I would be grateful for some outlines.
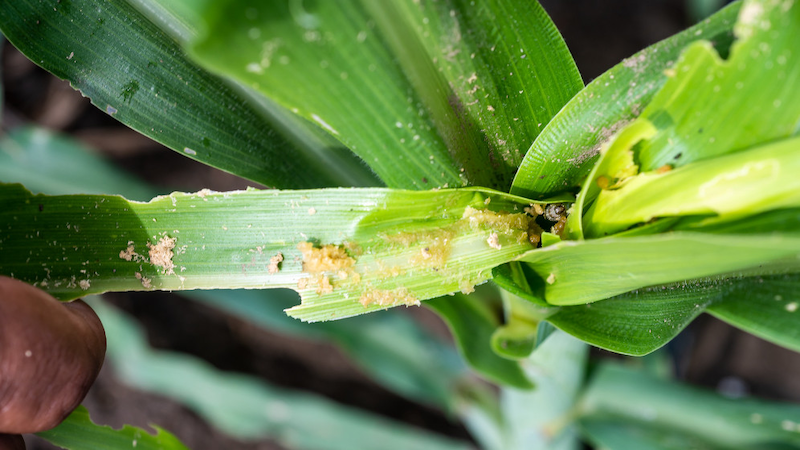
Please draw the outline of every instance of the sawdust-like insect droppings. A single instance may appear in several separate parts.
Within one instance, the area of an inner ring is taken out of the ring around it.
[[[312,207],[308,209],[308,214],[311,215],[317,214],[315,213],[317,212],[316,209],[314,207]]]
[[[143,261],[144,259],[142,256],[135,252],[135,249],[133,241],[128,241],[126,249],[120,251],[119,255],[120,259],[123,259],[127,261]]]
[[[303,272],[318,275],[316,278],[307,278],[301,279],[298,283],[298,289],[304,289],[309,286],[309,282],[315,282],[317,288],[316,291],[319,295],[333,293],[334,287],[331,278],[323,273],[328,272],[339,274],[340,278],[351,278],[353,282],[358,283],[360,277],[354,271],[355,259],[349,255],[343,246],[339,246],[328,244],[318,248],[314,247],[313,243],[304,241],[299,243],[297,247],[300,251],[303,257]],[[349,276],[342,277],[342,272]]]
[[[502,246],[499,242],[499,238],[497,233],[491,233],[487,239],[487,242],[490,247],[499,250],[503,247]]]
[[[141,281],[143,287],[149,290],[152,286],[151,281],[152,280],[148,278],[143,276],[140,272],[136,272],[135,275],[136,278]]]
[[[536,217],[541,215],[545,212],[540,204],[530,204],[529,206],[525,206],[523,209],[524,212],[535,218]]]
[[[527,241],[534,245],[538,244],[539,240],[538,236],[531,234],[537,231],[538,227],[532,226],[533,221],[531,216],[525,213],[517,213],[513,214],[501,212],[495,212],[488,210],[480,210],[467,206],[462,216],[462,220],[466,220],[471,228],[476,229],[484,226],[488,226],[494,234],[500,235],[501,234],[514,237],[519,244]],[[493,245],[493,243],[499,245],[499,241],[494,242],[491,236],[487,242],[493,248],[500,248]]]
[[[546,280],[547,283],[551,285],[555,283],[556,278],[554,273],[550,273]]]
[[[175,266],[172,260],[174,255],[173,250],[176,245],[176,238],[172,238],[164,234],[155,245],[154,245],[149,242],[147,244],[149,251],[150,263],[163,269],[167,275],[174,274],[174,268]]]
[[[330,281],[329,277],[323,275],[319,281],[319,286],[317,289],[317,294],[328,294],[333,292],[333,286]]]
[[[359,301],[365,308],[373,304],[381,306],[395,306],[403,304],[407,306],[419,306],[420,302],[413,294],[409,293],[408,289],[404,288],[398,288],[390,290],[384,290],[376,289],[367,291],[361,294]]]
[[[350,268],[355,265],[355,259],[349,256],[343,247],[328,244],[316,249],[312,243],[303,241],[297,245],[298,250],[302,253],[303,259],[303,271],[309,273],[318,273],[328,271],[337,271]]]
[[[79,285],[82,290],[88,290],[90,287],[90,282],[87,278],[87,280],[81,280],[79,281]]]
[[[268,266],[268,270],[270,274],[278,273],[280,269],[279,265],[284,259],[283,254],[279,252],[274,256],[270,258],[270,262]]]

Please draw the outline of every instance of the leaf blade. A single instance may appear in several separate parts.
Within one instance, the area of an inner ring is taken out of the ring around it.
[[[796,256],[800,250],[800,240],[791,235],[727,235],[680,232],[671,232],[652,236],[613,237],[583,241],[568,241],[532,251],[521,257],[521,261],[527,262],[545,283],[545,300],[554,305],[574,305],[603,299],[639,288],[708,276],[720,275],[731,272],[752,270],[763,273],[797,270]],[[694,257],[686,259],[688,253]]]
[[[460,0],[440,2],[365,2],[375,11],[373,15],[384,29],[398,28],[397,22],[408,22],[404,38],[388,39],[395,54],[406,55],[403,66],[418,91],[435,90],[423,96],[429,104],[442,103],[443,115],[449,115],[448,121],[440,120],[437,124],[445,136],[463,136],[472,141],[473,153],[467,157],[483,163],[478,176],[468,173],[471,183],[506,191],[526,151],[543,127],[583,85],[575,63],[557,29],[538,2],[523,2],[511,0],[493,0],[475,4]],[[418,41],[419,51],[408,50],[409,41]],[[426,52],[430,61],[422,61],[418,54]],[[394,20],[396,16],[405,17],[405,21]],[[520,16],[525,18],[524,26],[519,21]]]
[[[140,428],[125,425],[121,429],[116,430],[109,426],[97,425],[91,420],[88,410],[83,406],[79,406],[59,425],[52,429],[38,433],[38,436],[59,447],[70,450],[77,450],[89,448],[98,449],[114,449],[127,448],[131,446],[147,450],[188,450],[174,435],[163,429],[155,426],[156,434],[152,434]]]
[[[491,268],[533,248],[528,236],[529,216],[496,211],[522,209],[516,197],[484,189],[425,191],[397,191],[385,189],[341,189],[298,191],[243,191],[232,193],[200,192],[159,197],[148,203],[135,203],[113,196],[33,196],[18,185],[4,185],[0,192],[2,222],[9,224],[0,234],[0,271],[35,284],[64,299],[110,290],[172,289],[238,287],[284,287],[300,291],[303,302],[288,313],[312,321],[354,315],[402,304],[416,304],[422,300],[469,288],[491,278]],[[32,252],[32,259],[22,260],[17,256]]]
[[[622,62],[596,79],[570,101],[549,124],[527,152],[512,185],[511,193],[532,198],[540,198],[574,188],[580,184],[591,169],[596,158],[601,144],[640,114],[643,105],[649,102],[666,81],[663,71],[675,60],[686,45],[698,39],[712,39],[721,50],[729,48],[732,38],[732,29],[741,4],[733,3],[708,19],[676,35],[645,49]]]
[[[619,353],[635,356],[643,356],[656,350],[667,343],[701,313],[707,312],[747,332],[784,347],[797,351],[800,347],[794,312],[799,299],[800,274],[785,274],[741,278],[694,280],[635,291],[588,305],[562,307],[546,320],[559,328],[595,346]]]
[[[457,164],[443,143],[427,113],[418,114],[420,100],[383,44],[378,32],[369,25],[370,18],[361,5],[354,2],[338,4],[321,1],[307,10],[295,3],[282,1],[269,3],[253,2],[249,6],[250,15],[242,15],[238,5],[219,2],[207,7],[202,14],[207,32],[190,45],[190,53],[207,68],[235,79],[321,127],[361,157],[388,186],[411,189],[448,185],[461,186],[464,182]]]
[[[534,386],[525,374],[519,363],[499,356],[492,350],[490,342],[492,334],[497,328],[499,321],[486,304],[474,296],[466,296],[459,293],[452,297],[443,297],[427,301],[426,305],[441,315],[448,325],[455,339],[460,352],[471,366],[479,373],[490,380],[521,389],[530,389]]]
[[[266,122],[261,112],[224,82],[202,70],[187,58],[177,44],[136,10],[124,2],[109,2],[98,8],[89,0],[76,0],[55,8],[35,1],[4,3],[0,8],[0,27],[11,43],[44,68],[60,78],[67,80],[96,106],[132,128],[186,156],[266,185],[278,185],[286,187],[320,187],[338,184],[338,176],[327,167],[320,167],[313,158],[294,151],[294,158],[283,157],[295,147]],[[345,160],[353,156],[340,151],[339,156]]]

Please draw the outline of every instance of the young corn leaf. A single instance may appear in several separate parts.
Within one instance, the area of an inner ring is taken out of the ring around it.
[[[155,435],[143,429],[125,425],[120,429],[116,430],[109,426],[96,425],[91,419],[88,410],[83,406],[78,406],[61,424],[54,428],[36,434],[52,444],[64,449],[71,450],[95,449],[100,450],[115,450],[125,448],[133,448],[147,450],[189,450],[177,438],[168,432],[158,427],[153,427],[156,431]]]
[[[381,30],[386,30],[387,41],[417,90],[421,92],[432,110],[439,107],[442,116],[457,122],[440,125],[444,120],[437,122],[441,133],[464,134],[485,143],[478,146],[484,155],[475,155],[472,159],[482,160],[488,151],[491,165],[486,176],[469,178],[474,184],[489,176],[485,186],[506,191],[527,149],[542,129],[570,98],[584,86],[577,68],[557,29],[539,3],[514,0],[495,0],[483,2],[478,5],[462,0],[434,1],[364,2]],[[396,24],[409,23],[403,30]],[[429,59],[418,57],[426,51]],[[417,42],[421,45],[414,47],[408,44]],[[453,137],[446,137],[446,141],[453,142]]]
[[[59,196],[34,196],[19,185],[0,185],[0,220],[9,225],[0,232],[0,272],[33,284],[64,300],[109,290],[248,288],[286,287],[300,291],[302,304],[288,310],[289,315],[311,321],[346,317],[398,305],[407,305],[457,291],[468,291],[491,277],[491,269],[533,248],[528,235],[531,218],[525,214],[507,212],[522,209],[528,202],[506,194],[479,188],[419,192],[382,189],[340,189],[305,191],[264,191],[176,193],[145,203],[128,202],[120,197],[89,195]]]
[[[190,46],[192,54],[208,68],[242,82],[311,121],[317,123],[363,158],[390,187],[421,189],[445,185],[456,186],[468,183],[506,190],[525,149],[548,120],[582,86],[577,70],[555,27],[539,5],[500,0],[475,8],[459,1],[437,2],[357,2],[304,5],[285,1],[226,6],[224,2],[210,2],[202,14],[201,35]],[[523,13],[532,23],[523,28],[512,22],[510,12]],[[475,32],[485,26],[492,26],[500,34]],[[355,99],[361,107],[346,107]],[[229,52],[232,45],[240,51]]]
[[[429,300],[426,305],[441,315],[449,327],[456,341],[457,346],[467,362],[481,374],[490,380],[519,389],[531,389],[533,385],[517,362],[502,357],[493,350],[490,344],[492,334],[500,324],[496,315],[484,299],[460,294]]]
[[[764,277],[756,277],[736,283],[726,289],[722,297],[709,305],[706,312],[740,329],[781,346],[800,352],[800,331],[797,326],[798,322],[798,307],[800,307],[800,274],[788,274],[787,275]]]
[[[590,436],[598,439],[598,444],[605,445],[607,433],[598,428],[610,423],[625,424],[641,427],[652,437],[654,432],[662,438],[673,435],[675,439],[688,442],[699,441],[709,448],[742,449],[767,448],[797,448],[800,444],[800,435],[797,431],[800,415],[800,407],[793,404],[782,404],[746,398],[732,399],[676,383],[655,378],[645,373],[626,368],[617,364],[605,363],[597,369],[579,401],[579,420],[589,426]]]
[[[288,448],[307,448],[330,450],[385,448],[394,449],[422,448],[427,449],[469,449],[466,444],[356,410],[317,396],[277,388],[250,376],[219,371],[200,359],[184,354],[154,350],[148,344],[143,330],[130,317],[103,302],[91,301],[91,305],[101,319],[107,332],[109,361],[124,382],[137,388],[161,394],[185,404],[218,429],[242,439],[269,438]]]
[[[539,326],[544,318],[552,312],[550,308],[541,308],[525,299],[503,291],[502,296],[505,315],[503,325],[497,328],[492,335],[491,342],[492,348],[498,355],[510,359],[518,360],[529,357],[534,350],[540,345],[539,338]]]
[[[687,45],[698,40],[710,40],[721,53],[726,54],[733,37],[731,31],[742,3],[734,3],[693,27],[660,42],[630,57],[596,79],[574,97],[552,120],[527,152],[512,185],[511,193],[532,198],[543,198],[554,193],[575,189],[584,180],[599,155],[600,146],[639,115],[643,109],[667,81],[664,71],[673,64]]]
[[[800,275],[794,274],[696,280],[638,290],[609,299],[586,305],[563,307],[546,319],[559,328],[591,344],[615,352],[639,357],[654,351],[667,343],[702,312],[707,312],[745,331],[792,350],[800,351],[800,333],[796,328],[797,319],[796,312],[800,303]]]
[[[202,12],[202,34],[190,45],[190,53],[207,68],[230,77],[276,101],[284,107],[319,125],[361,157],[388,186],[416,189],[448,185],[455,187],[466,183],[461,167],[469,174],[480,166],[480,161],[462,162],[450,153],[422,99],[404,75],[394,56],[386,47],[382,34],[361,3],[355,2],[319,2],[312,5],[283,0],[272,2],[210,2]]]
[[[546,319],[549,323],[574,336],[597,347],[623,354],[634,356],[643,356],[656,350],[671,340],[693,320],[702,313],[707,305],[720,296],[720,282],[702,282],[680,283],[638,290],[597,302],[584,305],[562,307]]]
[[[527,253],[519,259],[530,264],[531,269],[544,281],[544,299],[552,305],[574,305],[601,300],[636,289],[690,279],[747,271],[753,275],[799,271],[800,240],[797,236],[780,234],[746,235],[711,234],[687,232],[672,232],[650,236],[614,237],[583,241],[567,241]]]
[[[655,450],[730,450],[729,448],[711,444],[694,437],[628,421],[605,419],[588,419],[581,422],[580,430],[588,442],[592,443],[595,447],[610,450],[638,450],[642,449]]]
[[[667,172],[645,172],[628,179],[621,188],[602,190],[584,216],[586,236],[598,237],[619,232],[639,223],[644,223],[656,218],[675,216],[705,216],[706,220],[697,221],[696,226],[701,227],[707,223],[718,223],[757,215],[772,210],[800,207],[800,158],[796,157],[800,149],[800,138],[792,138],[731,154],[686,165]]]
[[[375,185],[376,181],[367,169],[345,149],[328,148],[322,153],[304,148],[302,139],[288,139],[277,132],[283,127],[270,125],[275,119],[266,117],[264,109],[251,102],[247,95],[201,69],[188,59],[179,45],[126,2],[96,2],[88,0],[75,0],[52,5],[30,0],[0,3],[0,29],[14,45],[33,61],[60,78],[67,80],[96,106],[130,127],[188,157],[266,185],[293,188],[334,186],[340,184]]]
[[[466,367],[452,348],[439,342],[419,327],[408,316],[400,314],[368,315],[342,322],[328,322],[311,325],[302,323],[283,314],[282,310],[297,303],[297,293],[282,289],[267,290],[229,290],[183,291],[181,295],[204,303],[273,331],[321,341],[334,342],[376,381],[401,394],[422,402],[454,410],[460,393],[473,388],[464,378]],[[115,194],[139,200],[149,199],[156,195],[154,188],[118,169],[75,141],[37,128],[22,128],[11,131],[0,143],[0,179],[11,182],[20,182],[29,188],[51,195],[82,193]]]
[[[760,144],[787,138],[796,133],[800,117],[800,61],[791,49],[800,36],[800,6],[788,4],[774,5],[757,1],[745,3],[736,27],[738,40],[733,47],[728,61],[722,61],[706,41],[690,46],[670,73],[672,77],[632,126],[648,126],[652,130],[636,142],[613,142],[584,185],[576,211],[595,202],[585,216],[573,215],[573,221],[582,220],[590,235],[596,237],[620,231],[633,224],[664,216],[698,214],[744,216],[796,204],[792,172],[792,155],[798,144],[792,140],[755,150],[747,150]],[[626,167],[608,162],[625,159]],[[664,174],[673,167],[680,168],[673,174]]]
[[[639,120],[650,120],[658,129],[658,133],[641,144],[637,156],[641,171],[651,171],[666,165],[676,167],[726,154],[745,150],[753,146],[795,135],[800,121],[800,57],[795,50],[800,37],[800,5],[793,2],[778,3],[765,0],[748,0],[743,4],[735,29],[736,41],[727,60],[722,60],[709,43],[702,41],[691,45],[667,74],[669,78],[664,87],[642,113]]]

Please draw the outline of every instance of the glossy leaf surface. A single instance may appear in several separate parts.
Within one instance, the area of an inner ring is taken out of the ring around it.
[[[542,7],[536,1],[494,0],[477,3],[461,0],[435,1],[363,2],[373,13],[379,28],[387,30],[388,44],[400,58],[416,89],[424,94],[426,90],[439,89],[426,96],[432,108],[438,106],[431,101],[440,101],[438,107],[449,114],[453,124],[449,125],[447,133],[465,134],[480,143],[479,147],[489,155],[489,179],[470,177],[471,182],[506,191],[527,149],[548,122],[583,85],[576,66],[558,31]],[[408,39],[401,35],[397,22],[407,21],[431,61],[422,61]],[[436,68],[446,83],[436,80],[435,72],[424,78],[419,76]],[[479,160],[481,155],[471,157]]]
[[[334,342],[379,383],[415,400],[449,409],[455,408],[457,392],[470,387],[465,379],[466,367],[453,349],[430,335],[405,314],[368,315],[345,322],[328,322],[311,325],[302,323],[285,315],[282,310],[297,304],[298,298],[294,291],[276,289],[267,291],[251,290],[233,290],[183,291],[182,295],[211,306],[267,329],[307,339]],[[118,194],[138,200],[146,200],[155,195],[155,188],[125,173],[102,159],[99,155],[70,139],[38,128],[24,128],[11,131],[0,144],[0,180],[21,182],[31,189],[52,195],[83,193]]]
[[[583,241],[567,241],[527,253],[520,259],[531,264],[532,268],[544,282],[544,298],[548,303],[556,305],[572,305],[596,301],[639,288],[697,278],[751,270],[754,275],[798,270],[797,257],[800,253],[800,239],[792,235],[770,234],[745,236],[680,232],[672,232],[653,236],[613,237]]]
[[[511,192],[532,198],[542,198],[557,192],[575,189],[588,174],[599,154],[600,146],[639,115],[657,92],[663,87],[668,78],[663,72],[674,63],[687,45],[695,41],[706,39],[714,42],[715,46],[726,54],[732,41],[732,31],[741,3],[735,3],[695,26],[643,50],[625,60],[593,81],[573,98],[553,119],[529,149],[514,180]]]
[[[264,191],[176,193],[138,204],[114,196],[33,196],[18,185],[4,185],[0,191],[3,222],[10,224],[0,234],[0,272],[40,286],[63,300],[108,290],[286,287],[300,291],[303,303],[287,311],[290,315],[312,321],[345,317],[399,305],[413,305],[422,300],[471,288],[491,278],[491,268],[508,261],[532,248],[527,236],[529,219],[524,213],[498,213],[522,208],[514,197],[493,191],[473,189],[418,192],[381,189],[341,189],[310,191]],[[23,261],[16,255],[32,255]]]
[[[375,180],[347,150],[334,148],[323,154],[309,150],[308,155],[302,151],[303,146],[278,132],[281,128],[265,118],[265,111],[235,88],[200,68],[188,59],[179,45],[135,9],[124,2],[77,0],[52,5],[30,0],[3,2],[0,6],[0,29],[14,45],[35,62],[58,77],[67,80],[96,106],[130,127],[193,159],[269,186],[277,185],[288,188],[319,187],[342,184],[375,185]],[[348,173],[340,173],[334,168],[341,168]]]
[[[211,70],[234,78],[320,126],[363,158],[389,186],[420,189],[467,183],[506,190],[523,153],[547,121],[582,85],[573,62],[555,27],[539,5],[506,0],[497,0],[475,7],[460,1],[436,2],[357,2],[301,4],[292,2],[230,4],[215,1],[203,8],[201,34],[191,45],[193,55]],[[525,16],[525,25],[514,18]]]
[[[593,345],[615,352],[637,356],[648,354],[666,344],[701,313],[707,312],[743,330],[790,349],[800,352],[800,335],[797,331],[797,311],[800,304],[800,274],[786,274],[728,279],[697,280],[639,290],[595,303],[561,308],[546,320],[567,332]]]

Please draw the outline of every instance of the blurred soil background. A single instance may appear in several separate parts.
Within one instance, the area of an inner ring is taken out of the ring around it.
[[[106,299],[137,317],[144,326],[153,347],[185,352],[203,358],[221,370],[252,374],[280,387],[313,392],[333,400],[458,439],[471,440],[465,427],[440,411],[405,399],[373,382],[335,346],[314,341],[290,338],[265,330],[195,302],[166,292],[107,294]],[[187,159],[132,131],[93,106],[66,83],[41,70],[6,43],[3,53],[4,130],[31,122],[70,135],[101,153],[109,160],[169,193],[174,190],[195,191],[204,188],[221,191],[260,186]],[[678,377],[690,383],[721,391],[732,396],[753,395],[776,400],[800,402],[800,355],[741,332],[708,316],[701,316],[670,345]],[[684,0],[592,0],[570,1],[546,0],[542,3],[560,28],[586,83],[634,52],[690,26],[695,21]],[[142,426],[154,423],[174,433],[192,449],[281,449],[279,444],[269,441],[240,442],[216,431],[186,407],[159,396],[137,391],[121,384],[107,364],[85,402],[96,422],[118,427],[125,423]],[[397,314],[412,314],[437,334],[447,338],[448,332],[442,322],[425,308],[412,308],[392,311]],[[30,449],[50,449],[50,445],[33,437],[28,440]],[[594,351],[593,357],[610,357],[609,353]]]

